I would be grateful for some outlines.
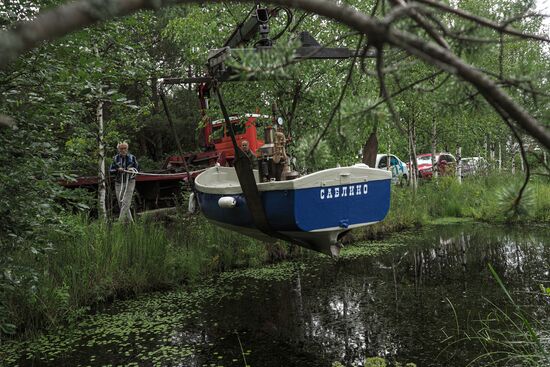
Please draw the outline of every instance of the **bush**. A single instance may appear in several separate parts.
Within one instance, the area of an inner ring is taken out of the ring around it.
[[[518,175],[493,175],[469,177],[460,184],[455,177],[446,176],[424,182],[419,187],[415,193],[411,187],[392,187],[391,208],[386,218],[381,222],[368,227],[360,232],[360,236],[369,238],[378,237],[383,234],[403,229],[417,227],[431,221],[447,217],[460,218],[469,218],[481,221],[498,223],[510,221],[521,222],[550,222],[550,185],[548,180],[535,177],[530,182],[515,213],[512,204],[516,198],[525,177]]]

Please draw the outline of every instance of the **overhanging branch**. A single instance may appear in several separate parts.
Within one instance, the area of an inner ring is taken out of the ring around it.
[[[350,7],[326,0],[269,0],[274,4],[297,8],[329,18],[365,34],[372,44],[387,44],[398,47],[418,57],[427,63],[456,75],[474,85],[487,100],[501,109],[520,126],[544,146],[550,150],[550,131],[527,112],[486,75],[467,64],[451,52],[434,43],[426,41],[409,33],[388,29],[385,24]],[[156,9],[168,5],[199,2],[198,0],[80,0],[40,14],[31,21],[20,23],[14,29],[0,32],[0,68],[5,68],[8,63],[26,51],[38,46],[44,41],[56,39],[72,32],[116,16],[125,16],[142,9]],[[508,33],[511,28],[499,26],[497,30]],[[484,19],[473,19],[481,25]],[[543,37],[537,37],[538,40],[549,41]],[[429,0],[422,0],[426,5]],[[252,2],[242,0],[238,2]],[[522,33],[521,36],[530,36]]]

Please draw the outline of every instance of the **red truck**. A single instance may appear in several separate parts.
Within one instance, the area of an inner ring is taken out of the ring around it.
[[[160,169],[136,177],[136,195],[135,210],[141,211],[174,206],[177,201],[181,196],[182,190],[186,189],[189,178],[193,179],[207,168],[219,164],[225,166],[231,166],[235,155],[231,139],[224,126],[223,120],[207,121],[202,131],[201,151],[189,152],[182,155],[172,155],[167,158]],[[230,119],[239,145],[242,140],[248,140],[250,148],[254,153],[264,144],[263,140],[258,139],[258,120],[271,121],[271,116],[255,114],[246,114],[239,116],[231,116]],[[97,191],[98,181],[98,176],[79,177],[73,181],[63,181],[61,185],[71,188],[85,188],[93,191]],[[114,202],[114,195],[110,195],[111,202]]]

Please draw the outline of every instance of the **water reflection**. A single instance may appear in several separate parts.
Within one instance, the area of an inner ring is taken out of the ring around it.
[[[548,316],[548,304],[532,296],[538,289],[539,280],[549,280],[550,257],[549,236],[543,229],[530,230],[498,228],[481,225],[463,225],[438,227],[408,237],[406,245],[385,256],[333,262],[328,261],[313,270],[298,272],[290,282],[248,284],[252,290],[243,297],[225,300],[209,310],[208,314],[216,323],[216,327],[208,327],[206,333],[215,335],[213,348],[236,356],[236,365],[242,364],[234,338],[219,339],[220,335],[228,336],[234,330],[241,332],[243,345],[254,351],[246,360],[250,365],[273,366],[289,365],[312,366],[328,365],[336,360],[349,364],[361,365],[366,356],[382,356],[404,362],[416,362],[419,366],[464,365],[479,351],[474,349],[447,348],[449,336],[474,325],[478,318],[487,314],[492,306],[485,300],[490,300],[499,306],[506,307],[504,296],[487,269],[487,262],[492,265],[520,303],[527,305],[532,312]],[[210,359],[205,352],[202,356],[202,363],[209,363]]]
[[[497,306],[513,311],[487,268],[489,262],[501,277],[515,300],[533,316],[550,326],[550,297],[541,297],[538,284],[550,287],[550,231],[545,227],[521,229],[471,224],[437,227],[398,236],[389,241],[405,244],[382,256],[343,258],[338,261],[316,258],[305,264],[295,264],[277,280],[242,276],[221,276],[193,292],[167,292],[117,304],[104,314],[100,313],[65,335],[46,338],[45,349],[60,343],[66,348],[44,358],[33,357],[34,350],[25,351],[31,356],[22,356],[20,365],[44,366],[73,365],[109,365],[212,366],[330,366],[334,360],[348,365],[361,366],[366,356],[382,356],[394,361],[415,363],[419,366],[464,366],[481,352],[480,346],[470,343],[451,343],[466,331],[479,328],[479,321]]]

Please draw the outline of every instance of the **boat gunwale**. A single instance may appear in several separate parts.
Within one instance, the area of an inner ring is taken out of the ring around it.
[[[327,187],[342,186],[348,184],[353,184],[383,180],[391,180],[392,176],[391,171],[368,167],[367,165],[358,164],[353,166],[339,167],[322,170],[292,180],[257,183],[258,191],[263,192],[286,190],[295,190],[322,187]],[[195,178],[195,187],[200,193],[223,195],[237,195],[243,193],[233,167],[227,167],[217,166],[208,169]],[[231,181],[227,181],[223,183],[219,183],[215,186],[203,181],[213,177],[221,171],[226,173],[234,175]],[[254,169],[254,175],[258,181],[258,171]],[[347,179],[342,180],[342,177],[350,177]],[[337,180],[339,174],[340,181]]]

